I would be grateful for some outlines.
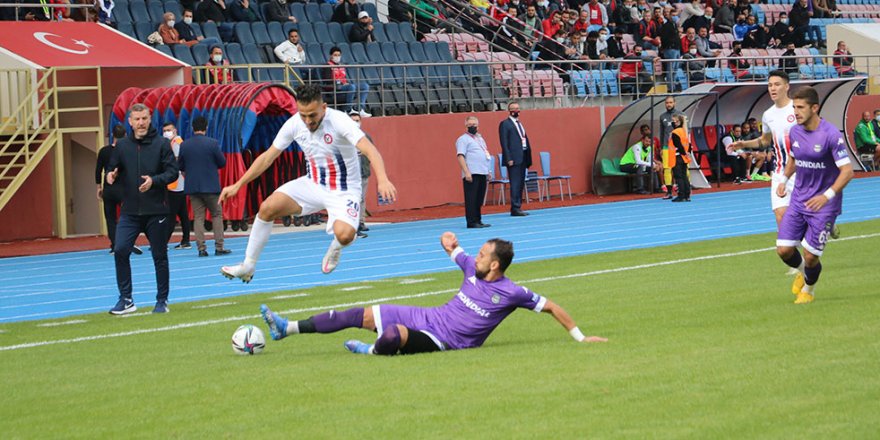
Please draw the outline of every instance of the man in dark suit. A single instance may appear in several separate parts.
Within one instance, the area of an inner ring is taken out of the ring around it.
[[[215,247],[215,255],[225,255],[232,252],[224,248],[223,221],[222,212],[219,202],[219,195],[221,191],[218,170],[226,165],[226,159],[220,149],[218,141],[212,138],[205,136],[207,128],[207,120],[200,116],[193,119],[192,126],[194,135],[181,144],[178,162],[186,180],[185,192],[190,197],[194,218],[194,229],[199,253],[199,257],[207,257],[205,238],[205,213],[206,209],[211,213]]]
[[[502,161],[507,168],[510,182],[511,216],[525,216],[529,214],[521,210],[522,196],[527,169],[532,165],[531,144],[526,133],[525,129],[519,120],[520,106],[518,102],[512,101],[508,104],[509,118],[503,120],[499,126],[499,136],[503,154]]]

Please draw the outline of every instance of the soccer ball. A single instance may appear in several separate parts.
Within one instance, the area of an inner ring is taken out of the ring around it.
[[[265,346],[265,339],[264,335],[260,329],[250,324],[239,326],[232,336],[232,347],[235,353],[242,355],[252,355],[262,352]]]

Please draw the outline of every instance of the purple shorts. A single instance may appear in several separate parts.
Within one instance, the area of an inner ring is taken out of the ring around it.
[[[394,305],[374,305],[372,308],[374,319],[377,328],[377,332],[380,336],[386,327],[399,324],[409,329],[419,331],[425,334],[435,342],[441,350],[445,350],[449,346],[442,340],[444,332],[431,324],[432,312],[436,309],[410,306]]]
[[[821,256],[835,223],[838,213],[834,212],[805,212],[789,207],[786,211],[779,228],[776,246],[796,247],[799,242],[810,253],[817,256]]]

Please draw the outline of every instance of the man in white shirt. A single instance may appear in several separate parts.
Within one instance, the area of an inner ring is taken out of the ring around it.
[[[477,117],[470,116],[466,118],[465,125],[467,132],[461,135],[456,141],[456,155],[461,171],[464,195],[466,223],[467,228],[485,228],[491,226],[481,222],[481,207],[483,203],[486,191],[487,177],[490,172],[491,157],[484,139],[478,132],[479,122]]]
[[[282,62],[286,64],[303,64],[305,61],[305,54],[303,46],[299,43],[299,35],[298,30],[294,29],[289,31],[288,40],[281,43],[273,49],[277,58]]]
[[[379,195],[385,200],[394,201],[398,192],[386,175],[382,157],[376,148],[351,118],[343,112],[328,108],[322,97],[321,87],[308,84],[296,88],[298,112],[285,122],[272,144],[233,185],[223,188],[220,197],[221,202],[237,195],[243,186],[259,177],[287,149],[295,143],[303,153],[307,168],[307,174],[284,184],[262,202],[249,237],[244,260],[241,264],[221,267],[221,274],[231,279],[239,278],[244,282],[251,282],[259,255],[267,243],[275,220],[287,216],[304,216],[326,209],[328,214],[327,233],[334,236],[329,248],[322,261],[322,273],[329,274],[338,264],[342,248],[354,241],[359,224],[362,185],[358,152],[364,154],[370,161],[377,179]]]

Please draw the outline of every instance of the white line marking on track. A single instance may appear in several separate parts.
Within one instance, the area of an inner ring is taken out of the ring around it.
[[[88,320],[75,319],[73,320],[63,321],[38,324],[35,326],[40,327],[53,327],[66,325],[70,325],[84,323],[88,322]]]
[[[213,325],[223,323],[257,319],[262,316],[254,315],[236,316],[218,319],[185,323],[169,326],[65,339],[41,341],[4,346],[0,346],[0,351],[8,351],[62,344],[66,344],[146,334]],[[516,283],[521,285],[566,279],[629,271],[675,264],[701,261],[739,256],[775,250],[775,246],[756,249],[727,253],[680,259],[675,260],[587,272],[526,280]],[[410,299],[456,292],[458,288],[389,297],[372,299],[361,301],[281,311],[282,314],[290,314],[337,309],[341,308],[374,304],[404,299]],[[880,233],[845,237],[835,240],[840,241],[855,240],[878,237]],[[139,313],[124,316],[143,315]]]
[[[237,304],[237,302],[232,301],[234,302],[224,302],[205,305],[192,306],[191,309],[204,309],[218,307],[233,305]]]

